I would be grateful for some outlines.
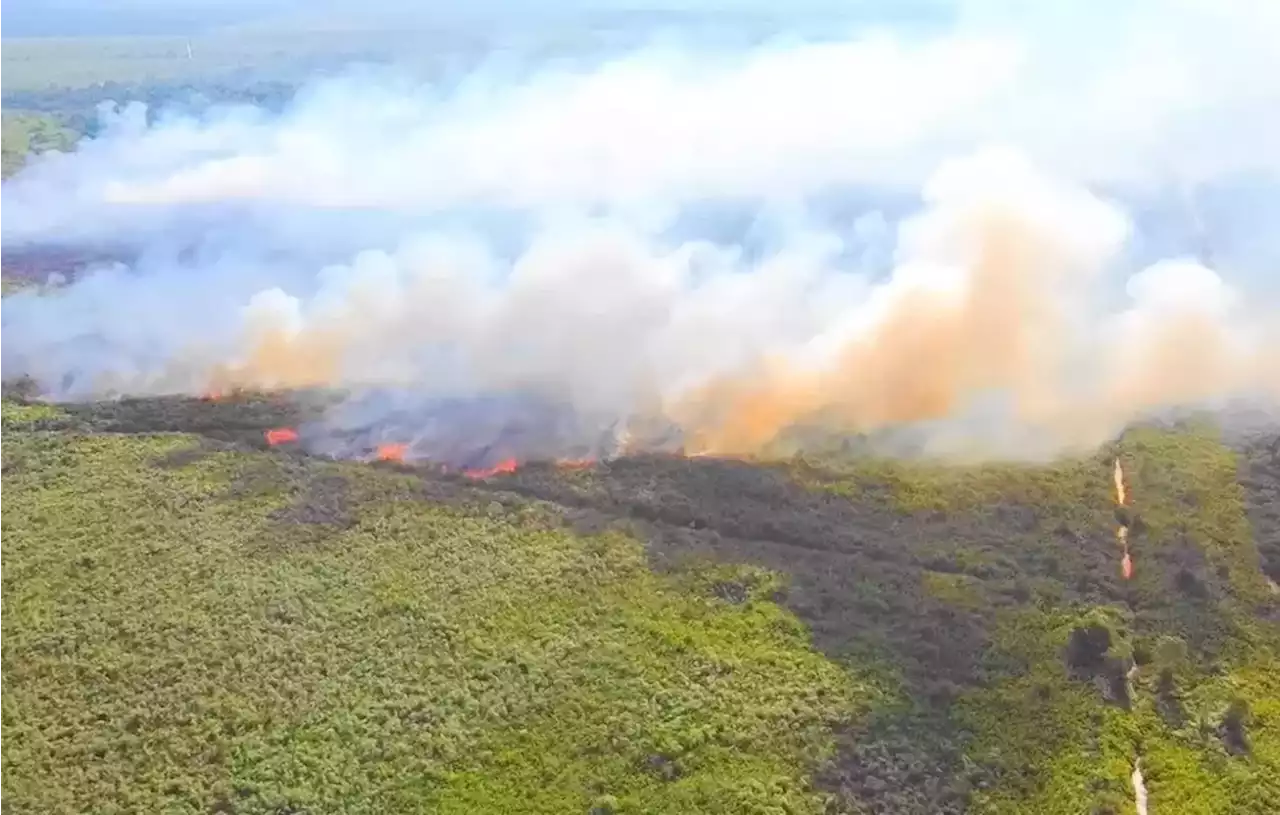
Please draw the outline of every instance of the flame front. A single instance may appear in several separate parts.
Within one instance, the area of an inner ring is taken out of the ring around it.
[[[513,473],[517,470],[518,464],[517,460],[513,458],[507,458],[488,468],[474,469],[464,470],[463,475],[472,479],[483,479],[500,474],[508,474]]]
[[[376,457],[378,461],[404,462],[408,451],[408,445],[403,443],[386,443],[378,446],[376,453]]]
[[[284,427],[270,429],[264,432],[264,436],[268,445],[273,446],[298,441],[299,435],[297,431],[292,428]]]
[[[1126,522],[1122,521],[1117,530],[1116,536],[1122,550],[1121,573],[1125,580],[1131,579],[1133,574],[1133,565],[1128,543],[1128,536],[1129,528]],[[1113,469],[1113,477],[1115,488],[1116,501],[1118,506],[1123,507],[1127,504],[1127,495],[1124,480],[1124,474],[1120,459],[1116,457]]]
[[[1117,503],[1122,507],[1127,504],[1123,469],[1119,458],[1115,458],[1113,476]]]

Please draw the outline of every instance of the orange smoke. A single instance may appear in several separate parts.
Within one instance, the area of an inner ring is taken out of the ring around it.
[[[795,354],[762,353],[744,369],[693,388],[667,408],[671,418],[684,428],[689,449],[724,455],[758,454],[791,428],[808,425],[847,435],[962,416],[977,398],[998,394],[1009,399],[1013,430],[1033,429],[1037,447],[1058,452],[1092,448],[1136,415],[1165,405],[1184,404],[1239,390],[1280,393],[1280,354],[1262,351],[1262,340],[1232,328],[1226,318],[1230,292],[1215,273],[1191,263],[1154,266],[1130,278],[1133,308],[1106,320],[1096,334],[1089,318],[1087,279],[1102,270],[1121,237],[1115,215],[1094,198],[1090,204],[1057,195],[1065,217],[1010,199],[983,200],[941,202],[905,231],[903,260],[890,280],[876,287],[864,307]]]
[[[463,475],[472,479],[483,479],[500,474],[507,474],[514,473],[518,467],[517,459],[509,458],[501,461],[489,468],[463,470]]]
[[[408,445],[401,443],[387,443],[378,446],[376,453],[376,458],[381,461],[400,462],[404,462],[408,451]]]
[[[209,392],[222,393],[238,389],[261,391],[283,389],[295,389],[331,385],[340,381],[342,352],[351,340],[346,334],[335,330],[315,329],[295,334],[269,324],[257,326],[249,332],[245,356],[235,363],[220,363],[211,370]]]
[[[266,430],[264,434],[265,439],[268,445],[273,446],[287,443],[296,442],[299,438],[299,434],[295,429],[286,427]]]
[[[969,395],[988,389],[1002,389],[1012,393],[1019,419],[1040,420],[1057,403],[1046,374],[1060,364],[1061,343],[1055,342],[1061,323],[1054,297],[1054,258],[1045,258],[1045,239],[1009,215],[988,211],[964,226],[977,232],[968,247],[967,277],[957,286],[898,285],[886,296],[879,317],[842,346],[828,364],[805,371],[782,359],[765,359],[745,375],[718,381],[697,391],[675,409],[678,421],[693,429],[691,448],[704,452],[740,454],[755,452],[797,422],[822,418],[823,424],[854,432],[903,423],[944,418],[955,413]]]

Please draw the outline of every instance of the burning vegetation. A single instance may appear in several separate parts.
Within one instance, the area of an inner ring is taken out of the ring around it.
[[[1120,522],[1117,528],[1117,539],[1120,545],[1122,553],[1121,564],[1121,572],[1125,580],[1131,579],[1133,575],[1133,566],[1129,546],[1129,523],[1127,510],[1127,497],[1125,487],[1124,474],[1119,457],[1115,458],[1113,469],[1113,480],[1115,487],[1115,498],[1118,509],[1118,515]]]

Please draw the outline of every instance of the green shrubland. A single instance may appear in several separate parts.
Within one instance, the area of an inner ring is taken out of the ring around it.
[[[45,409],[6,406],[4,535],[5,807],[14,812],[309,811],[322,812],[583,812],[608,796],[622,812],[819,812],[821,799],[807,779],[830,750],[828,728],[857,710],[861,692],[848,676],[812,650],[797,620],[758,593],[733,604],[701,590],[698,580],[653,574],[637,541],[614,534],[578,538],[532,517],[495,518],[473,508],[432,505],[414,494],[413,478],[358,465],[292,462],[266,453],[215,452],[173,467],[174,455],[196,443],[187,436],[96,436],[24,433],[18,428]],[[343,484],[349,517],[316,525],[289,516],[291,505],[308,499],[308,484],[325,477]]]
[[[195,422],[196,414],[117,405],[95,411],[5,401],[3,413],[4,793],[6,812],[827,812],[1130,813],[1130,772],[1140,755],[1154,814],[1280,812],[1280,635],[1275,597],[1262,574],[1235,455],[1208,426],[1133,430],[1097,454],[1050,464],[965,467],[871,458],[746,468],[673,461],[569,471],[537,470],[480,486],[446,481],[408,469],[326,461],[183,433],[142,433],[138,421]],[[1127,522],[1136,574],[1122,580],[1114,528]],[[567,505],[626,521],[574,532]],[[1117,512],[1110,477],[1115,457],[1124,465],[1131,502]],[[276,407],[245,403],[243,438]]]

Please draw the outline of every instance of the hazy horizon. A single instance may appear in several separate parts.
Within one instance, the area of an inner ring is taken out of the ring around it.
[[[901,3],[865,2],[839,3],[828,0],[801,0],[782,9],[760,0],[695,0],[691,2],[665,2],[661,0],[560,0],[531,4],[501,0],[485,0],[460,6],[440,4],[425,8],[394,1],[366,2],[343,0],[249,2],[245,0],[181,0],[175,3],[152,0],[117,0],[110,5],[84,0],[11,0],[4,4],[0,34],[5,40],[31,38],[146,36],[201,36],[255,27],[282,31],[319,26],[382,29],[426,28],[457,23],[498,25],[518,21],[522,24],[598,16],[650,14],[676,19],[704,15],[756,17],[772,20],[785,28],[785,21],[810,16],[879,22],[943,15],[960,4],[930,0]]]

